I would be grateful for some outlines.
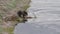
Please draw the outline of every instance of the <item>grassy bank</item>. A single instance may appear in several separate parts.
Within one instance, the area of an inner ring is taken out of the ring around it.
[[[17,13],[19,10],[22,11],[26,11],[27,9],[28,7],[29,9],[29,3],[32,1],[30,0],[0,0],[0,34],[13,34],[13,31],[15,27],[15,24],[18,24],[18,20],[21,21],[24,19],[19,17],[17,15]],[[4,20],[8,20],[3,18],[8,18],[12,20],[10,21],[5,22]],[[18,17],[14,18],[15,19],[14,22],[11,18],[13,17],[10,16],[16,16]]]

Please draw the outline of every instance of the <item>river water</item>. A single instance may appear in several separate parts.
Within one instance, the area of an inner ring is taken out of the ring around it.
[[[28,19],[29,20],[25,23],[20,23],[16,26],[14,31],[15,33],[13,34],[60,34],[60,0],[32,0],[31,4],[30,2],[31,7],[27,10],[28,12],[28,16],[30,16],[34,17],[35,14],[36,18]]]

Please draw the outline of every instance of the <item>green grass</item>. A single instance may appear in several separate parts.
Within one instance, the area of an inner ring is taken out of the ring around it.
[[[2,33],[4,31],[1,25],[0,26],[0,33]]]
[[[23,0],[19,1],[21,0],[11,0],[10,4],[9,1],[3,8],[3,9],[7,10],[8,13],[10,9],[10,11],[17,7],[16,5],[22,1]],[[1,25],[0,27],[0,34],[2,34],[3,31],[5,31],[9,33],[9,34],[13,34],[14,27],[9,27],[5,29],[4,27],[3,29]],[[1,10],[0,12],[3,12],[1,13],[0,14],[0,26],[2,23],[2,16],[5,16],[6,14],[6,12]],[[15,24],[16,21],[17,23],[22,21],[23,19],[24,18],[20,18],[18,17],[14,23],[11,24]],[[23,6],[22,9],[26,11],[27,9],[28,7],[29,9],[29,5],[27,4]],[[17,2],[18,2],[18,3],[17,4]],[[23,4],[23,3],[22,2],[22,4]],[[20,6],[19,5],[19,7],[20,7]],[[4,8],[5,7],[7,8]]]
[[[13,32],[14,28],[12,27],[4,29],[4,31],[10,33],[8,34],[13,34]]]
[[[16,7],[16,0],[12,0],[10,4],[9,2],[7,5],[7,8],[11,9]]]

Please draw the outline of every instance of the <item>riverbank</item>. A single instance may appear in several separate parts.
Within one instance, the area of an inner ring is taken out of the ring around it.
[[[0,34],[13,34],[13,30],[14,30],[16,24],[18,24],[18,20],[22,21],[23,17],[21,20],[21,18],[17,16],[17,12],[20,11],[26,11],[29,6],[29,3],[32,1],[30,0],[1,0],[0,3]],[[11,19],[11,21],[6,20],[8,19]],[[16,19],[14,20],[14,22],[12,18]],[[16,17],[11,17],[14,16]],[[6,18],[6,19],[5,20],[5,18]]]

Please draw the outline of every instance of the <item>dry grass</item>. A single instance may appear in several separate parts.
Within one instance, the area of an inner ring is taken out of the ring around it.
[[[13,34],[13,30],[14,30],[15,24],[18,24],[18,21],[20,21],[21,22],[24,19],[17,16],[17,13],[20,9],[21,11],[26,11],[29,6],[29,4],[31,0],[0,0],[0,34]],[[8,21],[8,19],[11,19],[11,21]],[[15,17],[12,17],[15,16]],[[12,19],[12,18],[14,18]],[[14,20],[13,20],[14,19]]]

